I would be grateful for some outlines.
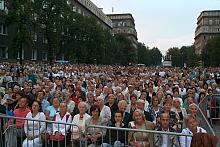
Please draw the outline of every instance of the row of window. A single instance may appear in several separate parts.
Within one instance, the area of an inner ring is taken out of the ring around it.
[[[1,47],[0,48],[0,58],[7,59],[8,59],[8,47],[3,47],[5,46]],[[37,50],[32,50],[31,55],[31,60],[37,60]],[[20,52],[18,50],[17,55],[17,59],[20,59],[21,56],[22,59],[24,59],[24,50],[22,50],[22,55],[20,56]],[[42,59],[43,60],[47,61],[47,52],[43,52],[41,55]]]

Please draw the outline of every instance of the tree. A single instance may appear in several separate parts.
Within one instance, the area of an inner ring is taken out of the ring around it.
[[[151,62],[150,60],[151,64],[152,65],[156,66],[161,65],[162,58],[162,54],[158,48],[156,47],[155,47],[151,49],[149,53],[151,58]]]
[[[209,40],[208,41],[202,53],[202,57],[204,64],[206,67],[209,66],[216,66],[214,67],[220,66],[220,62],[219,58],[220,54],[220,36],[218,36],[214,38]]]
[[[6,21],[7,25],[12,25],[14,26],[16,31],[15,36],[13,40],[13,47],[11,48],[15,48],[19,53],[20,57],[20,64],[22,64],[22,54],[23,46],[26,45],[30,45],[33,43],[31,37],[32,39],[31,31],[33,24],[34,26],[33,16],[33,12],[32,5],[33,5],[32,1],[28,0],[6,0],[5,2],[7,6],[8,10],[8,15],[6,15]]]
[[[63,43],[62,37],[65,31],[66,31],[64,25],[65,21],[68,17],[69,11],[70,11],[70,7],[67,5],[67,1],[63,0],[36,0],[34,3],[34,9],[37,16],[38,26],[39,29],[40,27],[43,31],[44,36],[43,36],[47,41],[48,57],[51,65],[52,63],[52,62],[55,58],[56,53],[58,52],[60,48]]]

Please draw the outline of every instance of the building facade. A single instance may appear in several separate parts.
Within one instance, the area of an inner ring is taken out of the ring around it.
[[[9,59],[15,61],[20,59],[21,56],[23,60],[34,61],[47,61],[48,59],[47,43],[48,43],[47,39],[44,36],[43,32],[39,29],[38,32],[31,34],[33,39],[33,45],[29,46],[25,45],[23,46],[22,55],[20,55],[20,53],[14,49],[10,47],[13,41],[16,31],[15,27],[11,26],[7,26],[3,17],[2,18],[0,14],[0,61],[8,61]],[[111,30],[112,28],[112,22],[110,18],[105,15],[101,9],[100,9],[93,3],[89,0],[67,0],[67,4],[71,6],[73,13],[78,13],[84,16],[94,17],[101,26],[105,29]],[[6,7],[5,6],[5,2],[4,0],[0,0],[0,11],[8,11]],[[63,60],[65,59],[64,55],[60,55],[57,59],[58,60]]]
[[[131,40],[133,45],[136,50],[137,48],[138,41],[137,34],[135,27],[135,21],[132,15],[133,14],[125,13],[123,14],[110,14],[106,15],[112,20],[112,27],[113,27],[112,31],[113,35],[116,34],[124,34]]]
[[[205,11],[201,12],[201,13],[197,19],[197,27],[195,33],[195,50],[196,54],[201,54],[208,40],[213,38],[220,34],[220,10],[212,10],[208,11]]]
[[[132,15],[133,14],[127,13],[124,13],[120,14],[110,14],[106,15],[112,20],[112,27],[113,27],[112,31],[113,35],[118,34],[122,34],[126,36],[132,43],[133,48],[132,49],[136,55],[136,59],[134,60],[137,60],[137,53],[138,55],[137,47],[138,43],[137,32],[135,26],[135,21]]]

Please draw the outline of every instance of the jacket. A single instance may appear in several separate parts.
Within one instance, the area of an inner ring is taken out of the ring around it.
[[[168,135],[167,138],[168,136],[167,141],[167,147],[179,147],[180,145],[178,139],[179,138],[175,135]],[[154,136],[154,140],[155,142],[154,143],[155,147],[161,147],[163,143],[163,135],[166,135],[164,134],[155,134]],[[169,132],[176,132],[174,131],[176,130],[171,127],[169,127]],[[160,127],[156,130],[158,131],[162,131],[162,128]]]

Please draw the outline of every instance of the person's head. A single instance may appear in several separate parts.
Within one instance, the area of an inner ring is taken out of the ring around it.
[[[167,94],[165,99],[171,103],[173,102],[173,96],[171,94]]]
[[[187,97],[187,104],[189,105],[193,103],[194,103],[194,97]]]
[[[165,100],[163,104],[164,107],[163,108],[165,112],[169,112],[171,110],[172,104],[170,101],[166,100]]]
[[[28,105],[28,99],[24,97],[23,97],[21,98],[20,98],[18,102],[19,106],[19,108],[26,108]]]
[[[32,104],[32,110],[31,108],[32,112],[41,112],[42,111],[40,102],[38,101],[34,101]]]
[[[116,123],[119,122],[121,123],[123,120],[123,112],[120,111],[116,111],[114,115],[114,119]]]
[[[95,92],[96,96],[100,96],[101,92],[101,90],[100,89],[96,89]]]
[[[118,102],[118,107],[121,112],[125,112],[127,107],[127,102],[124,100],[122,100]]]
[[[193,97],[194,95],[193,91],[194,90],[190,89],[187,91],[188,97]]]
[[[43,100],[44,96],[45,96],[45,92],[43,91],[38,91],[37,96],[39,100]]]
[[[128,91],[131,93],[134,91],[135,87],[133,85],[129,85],[128,87]]]
[[[134,94],[133,94],[130,96],[131,104],[135,104],[137,101],[137,96]]]
[[[64,96],[65,101],[68,102],[70,101],[71,97],[71,93],[70,92],[66,92]]]
[[[14,93],[19,93],[20,91],[20,86],[18,85],[14,85],[13,90]]]
[[[145,105],[145,101],[141,99],[140,98],[137,102],[137,109],[139,109],[143,111],[144,111]]]
[[[87,98],[89,103],[93,103],[94,101],[94,96],[90,91],[87,95]]]
[[[67,111],[67,104],[65,102],[61,102],[60,105],[60,113],[65,114]]]
[[[55,108],[59,108],[60,104],[59,98],[55,98],[57,97],[53,98],[52,103],[52,104]]]
[[[90,111],[93,118],[98,118],[100,115],[101,110],[100,109],[98,105],[95,104],[91,106]]]
[[[142,124],[143,121],[145,121],[145,117],[143,111],[139,109],[136,109],[133,114],[133,121],[134,119],[135,123],[140,124]]]
[[[173,93],[173,97],[179,97],[179,91],[175,90]]]
[[[193,103],[189,105],[189,109],[190,113],[191,114],[195,116],[196,116],[198,112],[198,108],[197,104]]]
[[[97,99],[97,103],[101,109],[104,105],[104,98],[102,96],[98,96]]]
[[[198,122],[197,124],[197,118],[193,115],[188,115],[186,119],[186,124],[189,129],[189,130],[193,131],[191,130],[196,130]]]
[[[212,89],[208,89],[208,95],[211,96],[213,95],[213,90]]]
[[[140,98],[141,99],[146,100],[147,95],[146,92],[142,92]]]
[[[178,108],[180,108],[181,107],[181,103],[179,99],[177,98],[173,100],[173,107]]]
[[[87,109],[86,103],[85,102],[81,102],[78,104],[79,114],[85,114],[85,113]]]
[[[108,98],[108,102],[111,104],[113,104],[115,102],[115,98],[116,99],[114,94],[109,94]]]
[[[118,93],[117,96],[118,101],[124,100],[125,98],[123,94],[122,93]]]
[[[157,96],[153,96],[152,99],[152,105],[155,107],[159,105],[159,101]]]
[[[163,114],[160,114],[160,119],[161,127],[165,130],[167,130],[169,127],[169,118],[170,118],[169,114],[165,113],[161,113]]]

